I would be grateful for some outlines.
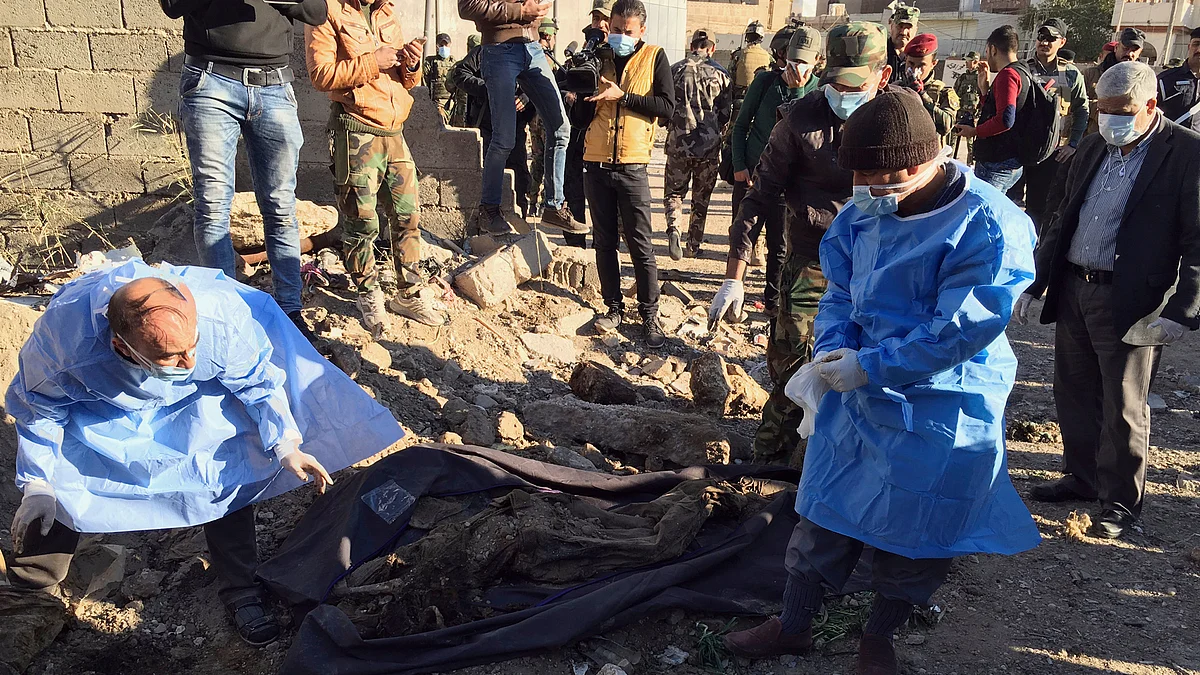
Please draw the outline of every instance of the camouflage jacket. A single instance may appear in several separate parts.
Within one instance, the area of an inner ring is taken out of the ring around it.
[[[669,127],[665,150],[668,154],[700,158],[716,158],[719,154],[723,134],[732,117],[731,76],[716,62],[702,55],[692,53],[672,67],[676,103]]]
[[[934,121],[935,127],[939,135],[943,136],[943,143],[950,144],[950,134],[954,127],[960,103],[957,93],[942,81],[931,76],[923,83],[922,102]]]
[[[450,98],[452,94],[446,87],[446,80],[454,68],[456,61],[452,58],[445,58],[435,55],[425,57],[423,65],[423,80],[429,90],[431,98],[436,101],[443,101]]]
[[[978,85],[978,73],[973,71],[967,71],[959,74],[956,78],[954,86],[954,91],[957,95],[959,100],[960,108],[978,113],[982,97],[982,93]]]

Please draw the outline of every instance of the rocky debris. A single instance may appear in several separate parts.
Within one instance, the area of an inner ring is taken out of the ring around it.
[[[1014,420],[1010,422],[1007,434],[1009,439],[1021,442],[1040,443],[1051,443],[1056,444],[1061,442],[1061,434],[1058,424],[1050,421],[1038,422],[1027,420]]]
[[[739,365],[726,363],[726,369],[727,375],[732,386],[732,393],[726,404],[726,414],[730,414],[735,411],[758,413],[766,405],[770,396],[769,392],[765,389]]]
[[[163,572],[146,568],[135,574],[129,576],[121,586],[121,595],[130,600],[145,600],[158,596],[162,591],[162,584],[167,575]]]
[[[499,402],[487,394],[478,394],[474,401],[475,405],[486,410],[490,410],[500,406]]]
[[[582,327],[592,322],[595,317],[595,313],[591,308],[559,318],[556,322],[557,333],[564,336],[570,336],[577,335]]]
[[[390,368],[392,364],[392,357],[389,351],[377,342],[369,342],[361,347],[359,352],[362,361],[369,363],[379,370],[384,370]]]
[[[926,636],[919,633],[912,633],[905,637],[905,644],[911,646],[916,646],[924,644],[926,641]]]
[[[518,286],[535,277],[542,275],[550,265],[556,247],[542,232],[534,232],[489,254],[454,278],[454,284],[462,294],[480,306],[486,308],[494,307],[515,292]]]
[[[1176,479],[1176,488],[1187,491],[1200,491],[1200,479],[1188,471],[1180,470]]]
[[[451,431],[446,431],[438,439],[439,443],[454,445],[465,445],[463,438],[458,434]]]
[[[64,627],[67,615],[63,601],[48,593],[37,591],[17,590],[7,586],[0,586],[0,638],[0,673],[21,673],[27,669],[36,656],[51,645]]]
[[[121,545],[96,543],[85,543],[71,561],[74,583],[84,588],[83,599],[90,601],[101,601],[113,596],[121,589],[125,575],[128,558],[128,549]]]
[[[1164,411],[1168,410],[1168,406],[1164,399],[1161,395],[1154,393],[1150,393],[1148,396],[1148,404],[1151,411]]]
[[[472,255],[481,256],[486,256],[502,248],[503,244],[490,234],[480,234],[469,237],[466,241],[466,248]]]
[[[691,376],[690,388],[693,399],[697,405],[704,407],[711,407],[724,411],[725,405],[732,392],[732,386],[728,379],[725,361],[719,354],[708,352],[692,360],[690,367]]]
[[[562,447],[555,447],[550,450],[548,458],[550,462],[558,465],[585,471],[595,472],[599,469],[590,461],[578,453],[568,448]]]
[[[240,251],[265,248],[263,219],[253,192],[241,192],[234,195],[230,212],[230,235],[235,249]],[[307,200],[296,200],[296,218],[300,229],[299,239],[303,239],[328,232],[338,225],[338,213],[335,207],[319,205]]]
[[[616,664],[608,663],[603,666],[597,673],[597,675],[627,675],[627,672]]]
[[[457,433],[465,444],[488,447],[496,442],[496,427],[490,416],[484,409],[468,403],[458,396],[448,399],[442,410],[443,417],[452,430]]]
[[[497,428],[497,434],[503,442],[510,443],[518,442],[524,439],[525,430],[523,425],[515,413],[508,411],[503,411],[498,415]]]
[[[342,342],[336,341],[331,344],[329,358],[332,363],[343,372],[352,379],[357,380],[360,371],[362,366],[362,359],[359,354],[352,347]]]
[[[598,272],[594,249],[584,249],[572,246],[561,246],[554,250],[553,258],[544,276],[555,284],[576,292],[585,300],[600,298],[600,289]]]
[[[620,464],[613,461],[608,458],[593,445],[589,443],[585,443],[580,450],[579,454],[587,459],[598,469],[605,471],[613,472],[618,471],[622,468]]]
[[[661,286],[661,294],[666,296],[675,298],[681,301],[684,306],[689,306],[695,302],[694,297],[685,289],[674,281],[664,281]]]
[[[525,347],[533,354],[565,364],[573,363],[578,360],[578,351],[573,342],[562,336],[550,334],[524,333],[520,338]]]
[[[581,400],[593,403],[606,405],[617,404],[635,404],[638,399],[638,392],[634,385],[626,380],[612,368],[592,360],[586,360],[578,364],[572,372],[568,383],[573,393]]]
[[[523,411],[526,429],[537,437],[549,439],[558,444],[575,445],[590,443],[606,454],[647,457],[647,466],[665,461],[681,466],[729,463],[730,444],[724,431],[709,419],[701,416],[627,405],[598,405],[568,398],[557,401],[538,401],[527,404]]]
[[[676,646],[670,644],[662,653],[658,655],[658,662],[664,666],[673,667],[681,665],[687,660],[689,654]]]

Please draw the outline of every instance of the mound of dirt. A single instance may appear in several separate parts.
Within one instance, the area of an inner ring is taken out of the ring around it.
[[[0,506],[7,508],[10,504],[14,505],[19,496],[12,484],[13,480],[16,452],[16,432],[10,417],[3,410],[3,394],[17,372],[19,351],[31,332],[34,323],[40,315],[38,311],[17,303],[0,298],[0,326],[5,327],[0,333],[0,384],[3,388],[0,392]]]

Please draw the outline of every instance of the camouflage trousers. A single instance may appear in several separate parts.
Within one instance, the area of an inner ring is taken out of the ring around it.
[[[813,358],[814,329],[813,322],[827,285],[818,261],[811,261],[798,256],[790,256],[781,269],[777,315],[771,326],[771,333],[767,348],[767,360],[769,372],[775,384],[762,414],[762,420],[754,439],[754,457],[756,462],[786,464],[799,468],[802,464],[806,441],[801,439],[797,430],[803,417],[802,409],[791,401],[784,392],[787,382],[798,369]]]
[[[691,211],[688,232],[688,240],[697,243],[703,242],[705,227],[711,195],[715,187],[719,172],[719,157],[699,158],[668,153],[664,176],[664,202],[668,229],[679,227],[679,222],[682,218],[682,203],[690,182],[692,191]]]
[[[367,292],[377,288],[379,274],[373,245],[380,234],[377,194],[384,194],[383,205],[390,225],[392,260],[397,266],[398,280],[402,288],[411,286],[421,278],[413,270],[420,259],[420,245],[418,187],[417,171],[403,136],[378,136],[373,134],[337,129],[333,131],[332,153],[337,205],[342,218],[343,230],[343,253],[347,270],[358,292]]]
[[[530,179],[527,191],[527,200],[529,205],[534,207],[542,205],[541,196],[545,170],[545,128],[540,116],[536,116],[529,122],[530,158]]]

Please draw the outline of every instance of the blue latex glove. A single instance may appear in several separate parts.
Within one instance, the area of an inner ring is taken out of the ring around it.
[[[847,348],[834,351],[819,364],[818,369],[819,374],[830,386],[834,390],[840,392],[851,391],[868,383],[868,377],[866,372],[860,365],[857,356],[859,351]]]

